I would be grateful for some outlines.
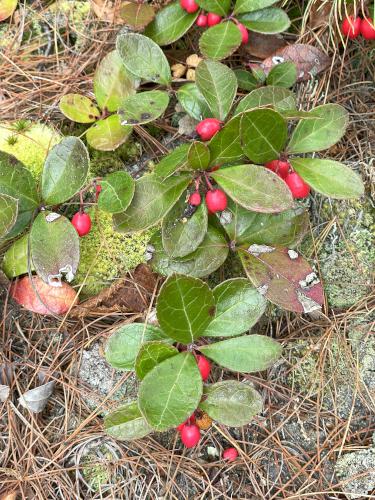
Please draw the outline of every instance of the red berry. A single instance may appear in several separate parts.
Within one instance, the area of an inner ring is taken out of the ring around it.
[[[238,23],[237,26],[241,33],[242,37],[242,44],[244,45],[248,43],[249,39],[249,35],[248,31],[244,25],[240,23]]]
[[[208,210],[212,213],[225,210],[227,206],[227,199],[226,194],[222,191],[218,189],[214,189],[207,192],[205,197]]]
[[[208,20],[207,15],[203,14],[200,14],[197,19],[196,22],[197,26],[202,27],[206,27],[208,23]]]
[[[196,446],[200,440],[200,430],[198,426],[194,424],[190,425],[186,424],[181,431],[181,439],[183,443],[187,448],[191,448]]]
[[[302,178],[295,172],[291,172],[293,173],[288,174],[285,181],[289,188],[294,198],[304,198],[308,196],[310,192],[310,186],[304,182]]]
[[[80,237],[81,237],[89,233],[91,228],[91,219],[89,215],[84,212],[77,212],[73,217],[71,221],[72,225],[74,226],[78,233]]]
[[[200,136],[203,141],[207,141],[209,140],[220,130],[222,122],[220,120],[213,118],[209,118],[202,121],[196,126],[196,130],[197,132]]]
[[[195,0],[180,0],[180,4],[183,9],[187,12],[189,13],[193,13],[197,11],[199,9],[199,5],[197,4],[196,4]]]
[[[220,23],[222,19],[222,17],[214,13],[209,12],[207,16],[207,23],[210,27]]]
[[[199,206],[201,203],[201,195],[198,193],[200,192],[195,192],[191,194],[189,198],[189,204],[193,206]]]
[[[363,37],[368,40],[375,39],[375,27],[373,23],[371,18],[365,18],[361,20],[360,29],[360,31]]]
[[[361,23],[361,19],[358,17],[354,18],[354,16],[349,16],[343,21],[342,26],[342,33],[346,36],[351,39],[357,38],[360,32]]]
[[[199,355],[197,358],[197,362],[200,373],[203,381],[205,381],[208,379],[211,369],[211,364],[203,355]]]
[[[265,164],[265,167],[271,170],[277,174],[277,175],[283,179],[285,179],[289,172],[290,166],[289,161],[273,160]]]
[[[189,418],[178,426],[177,427],[176,429],[181,432],[185,425],[194,424],[195,422],[195,414],[193,413]]]
[[[233,447],[232,447],[225,450],[224,451],[222,456],[224,460],[233,461],[238,457],[238,453],[236,449]]]
[[[211,166],[210,172],[212,172],[216,171],[220,169],[220,165],[216,165],[212,167]]]

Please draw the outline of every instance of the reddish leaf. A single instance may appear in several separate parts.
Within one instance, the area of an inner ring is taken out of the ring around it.
[[[318,278],[309,265],[296,251],[285,248],[262,245],[252,245],[248,247],[241,247],[240,252],[241,259],[248,277],[257,288],[259,292],[272,302],[288,310],[305,313],[320,309],[323,302],[323,289]]]
[[[249,31],[249,42],[245,45],[243,47],[244,52],[258,58],[263,59],[273,55],[276,51],[286,46],[286,42],[283,37],[279,34],[271,35],[267,35],[260,33]]]
[[[31,281],[28,275],[16,281],[11,285],[10,292],[11,297],[19,304],[23,307],[33,312],[45,315],[54,314],[61,315],[66,313],[75,302],[77,294],[71,286],[64,282],[59,286],[52,286],[47,284],[37,276],[33,276]]]

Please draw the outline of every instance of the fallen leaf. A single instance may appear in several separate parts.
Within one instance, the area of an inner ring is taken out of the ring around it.
[[[121,9],[130,2],[115,0],[91,0],[91,6],[93,11],[98,18],[102,21],[115,24],[125,24],[126,21],[121,17]]]
[[[6,493],[5,494],[0,496],[0,500],[16,500],[18,494],[17,490],[16,492],[12,492]]]
[[[249,43],[243,46],[243,51],[248,54],[261,59],[264,59],[274,54],[278,50],[286,46],[287,44],[283,37],[279,34],[271,35],[266,35],[259,33],[249,31]]]
[[[40,413],[45,407],[49,399],[52,394],[54,389],[55,384],[54,380],[30,390],[21,395],[18,401],[21,405],[29,410],[34,413]]]
[[[61,287],[55,287],[47,284],[37,276],[33,276],[31,281],[30,276],[26,276],[18,280],[11,285],[10,292],[11,297],[21,306],[35,313],[46,315],[54,314],[59,315],[65,314],[77,299],[77,295],[74,289],[63,281]]]
[[[6,385],[0,385],[0,402],[4,402],[8,399],[10,391],[10,387]]]

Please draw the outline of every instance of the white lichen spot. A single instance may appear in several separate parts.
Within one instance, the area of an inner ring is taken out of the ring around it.
[[[306,276],[304,280],[299,281],[299,283],[302,289],[308,289],[317,284],[321,282],[315,272],[311,272]]]
[[[55,287],[60,287],[62,286],[61,279],[61,274],[58,274],[54,275],[48,275],[47,277],[47,281],[48,285]]]
[[[227,210],[223,210],[225,211],[221,212],[220,219],[219,219],[221,224],[224,225],[230,224],[232,222],[233,216],[231,212]]]
[[[302,306],[303,308],[304,313],[310,313],[317,310],[321,310],[321,306],[315,301],[307,296],[302,292],[298,289],[296,292],[298,300]]]
[[[272,63],[275,65],[277,65],[282,63],[286,60],[282,57],[280,56],[273,56],[272,59]]]
[[[146,248],[145,256],[145,260],[148,261],[150,261],[153,257],[154,252],[155,254],[155,247],[153,245],[149,244],[148,244]]]
[[[290,259],[294,260],[298,258],[299,254],[295,251],[291,249],[288,250],[288,255]]]
[[[253,244],[248,248],[248,252],[255,256],[258,256],[263,253],[270,253],[274,251],[275,249],[276,248],[265,245]]]
[[[65,277],[68,282],[71,282],[74,278],[74,274],[72,266],[69,264],[68,264],[63,267],[59,269],[60,275],[65,274]]]
[[[62,216],[58,213],[52,212],[46,216],[46,222],[50,223],[56,220]]]
[[[269,285],[268,284],[264,284],[264,285],[258,287],[257,289],[258,293],[260,293],[263,297],[266,294],[269,288]]]
[[[298,79],[299,77],[299,79],[304,77],[305,72],[303,71],[302,70],[299,74]]]

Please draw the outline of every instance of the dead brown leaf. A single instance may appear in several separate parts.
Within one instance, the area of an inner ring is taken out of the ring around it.
[[[91,0],[91,7],[96,16],[102,21],[114,24],[125,24],[125,20],[121,17],[120,12],[124,5],[131,3],[127,1],[113,0]]]
[[[0,500],[16,500],[18,493],[19,492],[8,492],[10,493],[5,493],[5,494],[0,496]]]
[[[276,51],[281,48],[286,46],[286,42],[282,36],[278,34],[274,35],[266,35],[249,31],[249,42],[243,49],[246,53],[258,58],[264,59],[272,55]]]

